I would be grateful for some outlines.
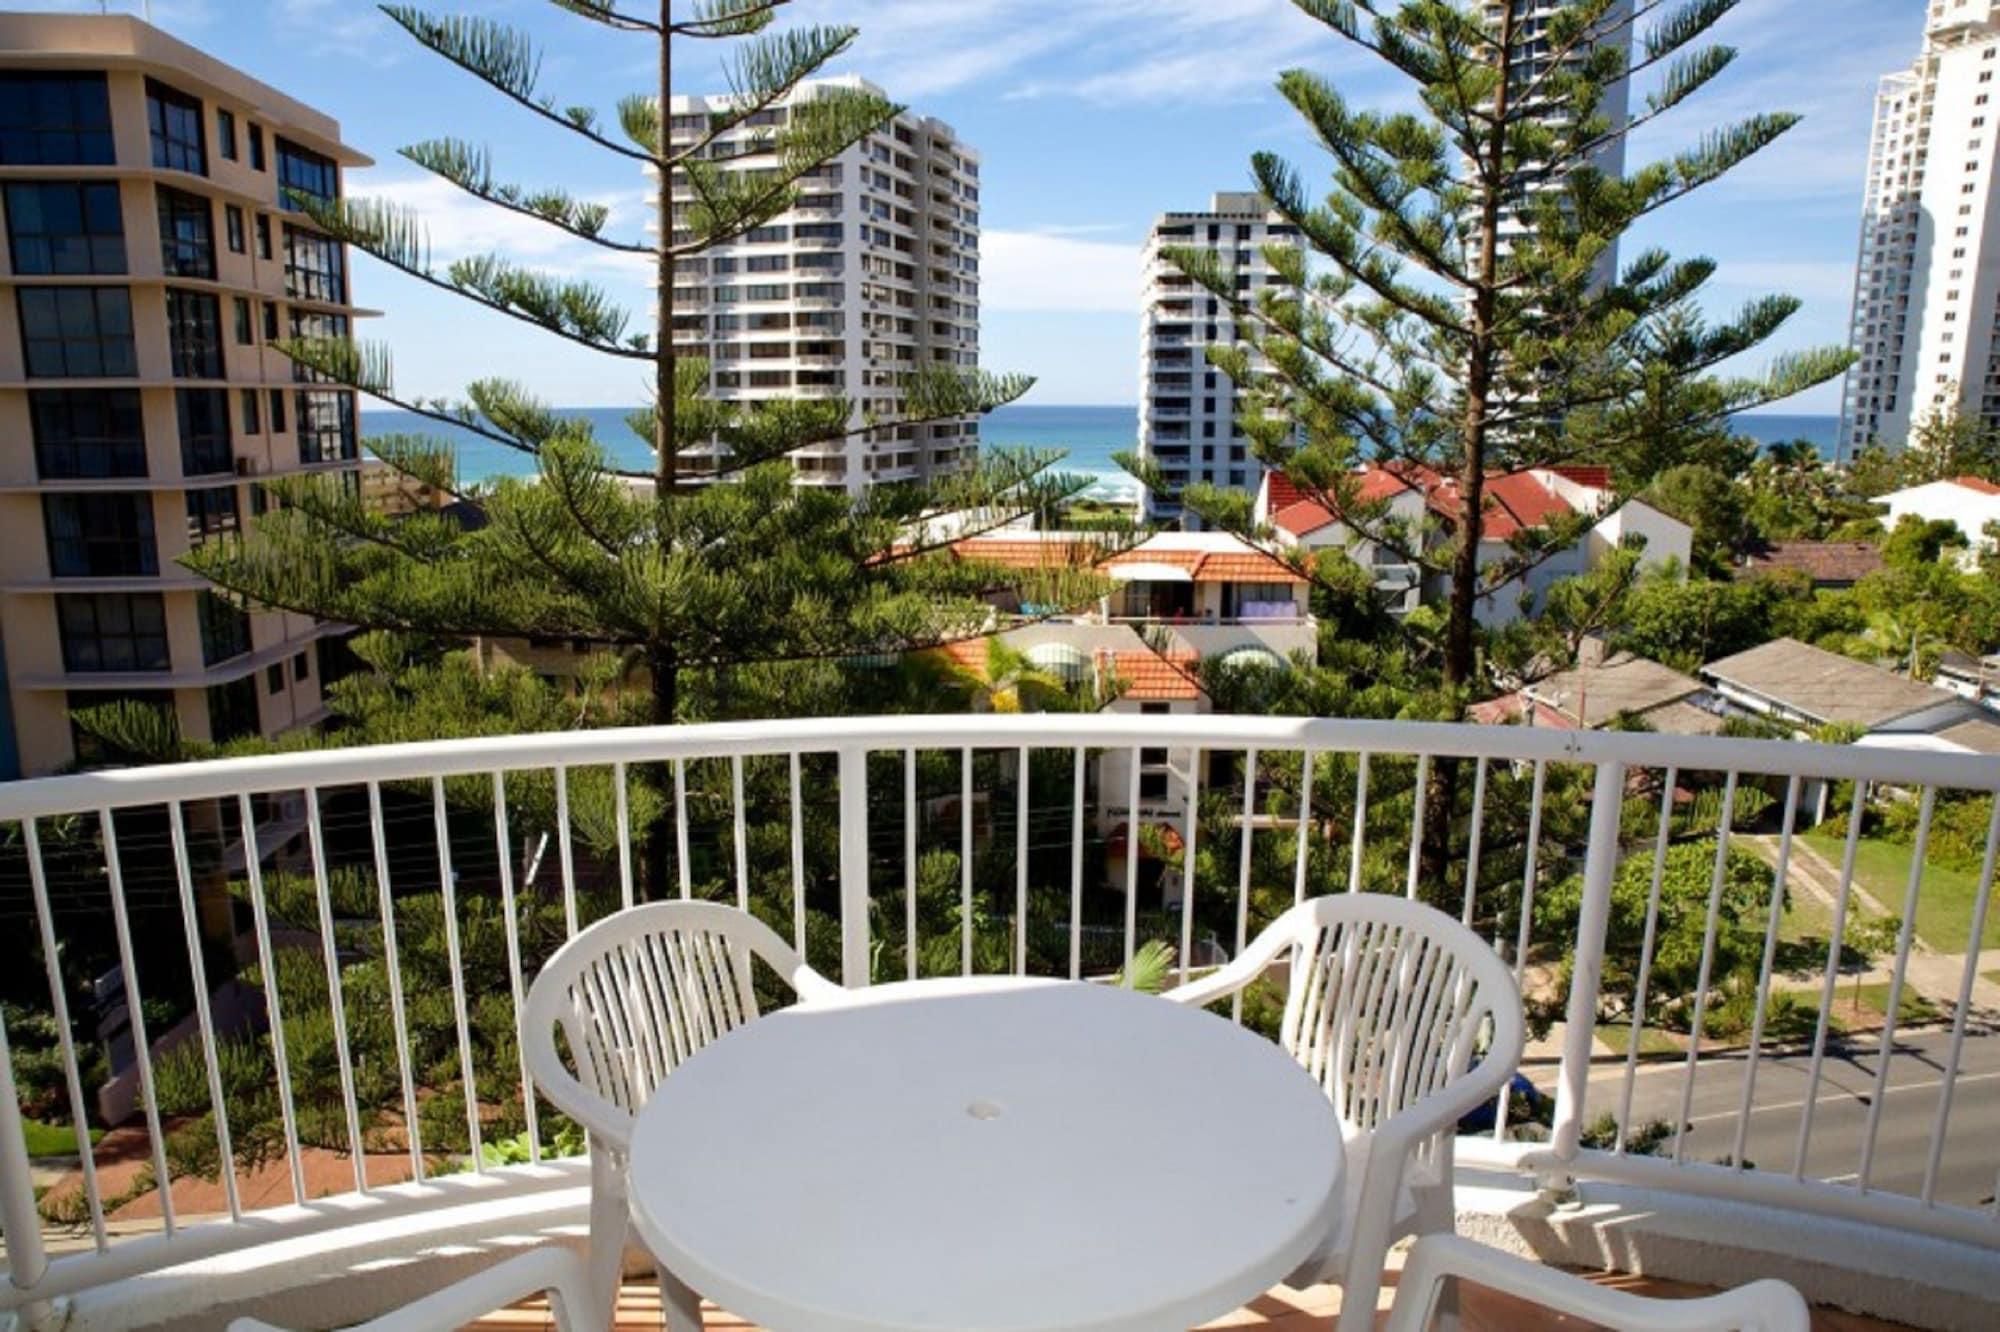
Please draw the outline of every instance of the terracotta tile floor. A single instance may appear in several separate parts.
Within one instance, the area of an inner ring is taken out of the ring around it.
[[[1275,1332],[1329,1332],[1341,1298],[1336,1287],[1322,1286],[1301,1292],[1279,1287],[1232,1314],[1203,1326],[1207,1329],[1270,1329]],[[1461,1325],[1465,1332],[1529,1332],[1540,1329],[1580,1332],[1595,1325],[1556,1315],[1493,1292],[1468,1287],[1461,1300]],[[623,1290],[614,1332],[658,1332],[662,1325],[657,1289],[649,1284],[629,1283]],[[553,1326],[542,1301],[535,1301],[472,1325],[466,1332],[545,1332]],[[1813,1332],[1897,1332],[1898,1325],[1832,1310],[1814,1310]],[[1610,1273],[1592,1279],[1644,1294],[1665,1297],[1705,1294],[1695,1287]],[[711,1306],[706,1309],[705,1327],[716,1332],[755,1332],[752,1324]],[[1393,1285],[1384,1285],[1377,1322],[1382,1324],[1393,1295]]]

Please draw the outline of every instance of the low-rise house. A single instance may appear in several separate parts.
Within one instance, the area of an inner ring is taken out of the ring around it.
[[[1969,539],[1973,551],[1993,548],[1995,539],[1985,533],[1988,525],[2000,523],[2000,485],[1974,476],[1961,476],[1907,488],[1880,496],[1877,502],[1888,506],[1884,524],[1892,528],[1905,516],[1915,516],[1928,521],[1951,521]]]
[[[1862,579],[1885,567],[1880,547],[1868,542],[1808,541],[1774,542],[1744,558],[1739,577],[1751,578],[1795,573],[1807,579],[1815,589],[1837,590],[1850,588]]]
[[[1955,650],[1947,650],[1940,661],[1934,677],[1934,684],[1980,704],[1991,711],[2000,712],[2000,652],[1978,658]]]
[[[1534,469],[1488,477],[1484,489],[1479,565],[1486,570],[1510,557],[1512,541],[1524,532],[1579,515],[1599,517],[1580,540],[1542,561],[1524,575],[1487,590],[1478,601],[1479,622],[1493,628],[1518,619],[1553,582],[1588,571],[1631,538],[1644,541],[1643,567],[1686,566],[1692,551],[1692,528],[1639,500],[1614,506],[1608,468],[1578,466]],[[1390,549],[1357,534],[1343,515],[1300,491],[1280,474],[1269,474],[1260,489],[1255,516],[1275,530],[1281,541],[1308,549],[1340,548],[1376,574],[1376,586],[1398,614],[1447,595],[1445,579],[1433,577],[1426,586],[1406,553]],[[1382,516],[1435,547],[1463,517],[1464,505],[1456,480],[1425,468],[1370,465],[1356,475],[1356,503],[1382,506]],[[1421,534],[1424,518],[1437,520],[1429,534]]]
[[[1701,674],[1732,713],[1774,721],[1802,733],[1827,725],[1853,726],[1864,732],[1857,744],[1937,749],[1953,747],[1938,737],[1963,722],[1982,719],[1978,705],[1950,691],[1789,638],[1780,638],[1703,667]]]
[[[1600,640],[1586,640],[1577,667],[1550,675],[1509,694],[1473,707],[1474,720],[1490,723],[1510,722],[1561,729],[1599,729],[1631,721],[1658,732],[1697,735],[1715,734],[1724,722],[1715,696],[1701,680],[1629,652],[1606,652]]]

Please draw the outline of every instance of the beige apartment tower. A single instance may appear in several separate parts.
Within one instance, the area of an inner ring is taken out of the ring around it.
[[[131,17],[0,14],[0,523],[0,777],[43,774],[96,757],[71,723],[70,710],[124,698],[173,710],[186,737],[214,741],[284,731],[319,719],[330,627],[299,615],[241,611],[177,563],[195,545],[234,538],[264,509],[263,478],[317,472],[357,475],[357,395],[312,381],[271,344],[287,336],[347,336],[353,317],[346,248],[314,230],[287,201],[288,189],[337,198],[343,170],[368,160],[341,143],[336,122]]]

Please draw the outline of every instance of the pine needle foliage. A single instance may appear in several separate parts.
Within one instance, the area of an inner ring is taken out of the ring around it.
[[[1702,135],[1692,146],[1659,160],[1610,170],[1626,136],[1686,102],[1730,67],[1735,51],[1703,40],[1737,0],[1573,0],[1529,22],[1524,4],[1459,0],[1293,0],[1301,11],[1401,75],[1415,92],[1415,110],[1382,113],[1355,107],[1332,81],[1304,69],[1285,70],[1276,84],[1329,159],[1323,183],[1269,151],[1252,157],[1253,180],[1302,243],[1267,247],[1272,283],[1240,289],[1232,265],[1210,250],[1170,248],[1167,260],[1229,308],[1239,341],[1209,354],[1245,395],[1244,429],[1256,457],[1338,518],[1348,532],[1449,585],[1449,602],[1432,651],[1448,688],[1466,692],[1478,682],[1477,606],[1580,538],[1600,515],[1576,515],[1485,544],[1494,476],[1584,462],[1611,467],[1618,504],[1670,467],[1704,460],[1728,415],[1790,396],[1842,373],[1851,357],[1835,348],[1780,355],[1747,374],[1734,366],[1784,327],[1799,303],[1786,295],[1755,300],[1717,323],[1697,308],[1715,263],[1650,248],[1609,263],[1617,240],[1649,215],[1726,174],[1792,128],[1796,116],[1759,113]],[[1361,493],[1359,466],[1386,465],[1420,489],[1449,492],[1443,515],[1402,522]],[[1209,523],[1267,541],[1244,496],[1195,484],[1182,501]],[[1619,117],[1606,97],[1629,80],[1630,111]],[[1158,486],[1158,470],[1131,463],[1143,482]]]
[[[543,85],[544,54],[530,35],[498,19],[438,15],[405,3],[381,8],[421,45],[591,149],[638,161],[653,180],[660,223],[655,234],[621,238],[606,207],[555,184],[510,184],[488,147],[445,135],[408,145],[402,155],[473,196],[604,249],[645,257],[653,268],[658,302],[643,322],[595,284],[486,252],[439,264],[421,216],[384,200],[288,198],[326,233],[417,279],[605,356],[647,367],[651,399],[631,423],[655,447],[651,468],[619,468],[586,420],[554,410],[523,383],[481,378],[453,399],[399,393],[388,348],[343,338],[296,338],[280,346],[313,379],[352,386],[386,403],[527,456],[535,475],[472,485],[458,476],[450,442],[416,433],[366,441],[371,452],[403,476],[453,503],[391,518],[330,476],[273,479],[274,508],[243,541],[207,544],[185,562],[223,588],[254,603],[344,622],[400,640],[482,644],[554,639],[602,654],[644,706],[617,709],[617,720],[661,723],[728,712],[712,698],[682,698],[682,683],[725,691],[731,674],[914,652],[989,631],[996,571],[959,562],[930,531],[939,513],[955,513],[954,539],[1056,508],[1085,482],[1052,471],[1053,455],[999,452],[933,485],[881,485],[865,493],[797,484],[790,455],[805,447],[983,414],[1024,394],[1031,380],[939,364],[902,375],[898,411],[878,411],[833,389],[749,404],[716,400],[706,359],[674,344],[675,267],[792,208],[801,178],[892,122],[902,109],[877,95],[837,85],[800,86],[855,42],[852,27],[771,27],[788,0],[553,0],[561,10],[654,49],[660,82],[617,100],[614,116],[567,104]],[[665,132],[676,48],[716,40],[736,44],[727,66],[730,100],[688,144]],[[1105,591],[1089,570],[1060,569],[1022,580],[1021,603],[1074,606]],[[783,102],[784,122],[720,146],[719,137]]]

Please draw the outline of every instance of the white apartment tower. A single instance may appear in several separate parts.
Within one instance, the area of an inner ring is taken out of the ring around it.
[[[1554,55],[1546,33],[1550,18],[1570,0],[1511,0],[1516,16],[1516,48],[1520,53],[1514,61],[1509,86],[1526,88],[1551,65]],[[1625,163],[1625,136],[1614,133],[1590,155],[1591,165],[1608,177],[1622,176]],[[1599,25],[1630,53],[1633,0],[1616,0]],[[1629,81],[1623,79],[1605,88],[1600,111],[1613,126],[1623,126],[1629,113]],[[1502,250],[1526,230],[1516,207],[1502,211],[1499,235]],[[1596,266],[1599,282],[1614,281],[1617,271],[1617,246],[1614,240]],[[1527,185],[1528,195],[1560,186],[1560,178],[1552,177]],[[1488,0],[1485,7],[1488,20],[1496,23],[1505,10],[1503,0]],[[1581,59],[1581,52],[1568,59]]]
[[[2000,195],[1994,190],[2000,135],[2000,4],[1992,0],[1931,0],[1922,50],[1909,70],[1884,77],[1877,94],[1851,323],[1851,345],[1859,358],[1846,377],[1839,452],[1844,458],[1873,443],[1898,448],[1935,413],[1958,411],[2000,424],[2000,242]]]
[[[1235,384],[1205,359],[1209,345],[1235,345],[1239,334],[1228,305],[1176,269],[1162,253],[1168,247],[1202,247],[1220,254],[1225,268],[1233,272],[1237,290],[1246,294],[1276,279],[1263,251],[1270,243],[1298,244],[1298,230],[1270,209],[1268,201],[1256,193],[1217,193],[1208,211],[1166,213],[1153,227],[1146,250],[1138,454],[1159,466],[1163,488],[1147,495],[1147,515],[1164,522],[1182,518],[1181,488],[1194,481],[1255,491],[1264,470],[1251,453],[1237,417],[1242,404]]]
[[[838,486],[857,494],[878,483],[922,480],[970,468],[977,454],[977,417],[860,431],[865,417],[892,418],[901,411],[903,378],[923,365],[975,367],[979,359],[979,160],[946,123],[906,112],[801,180],[795,208],[677,267],[674,344],[711,360],[712,391],[719,400],[740,400],[846,395],[855,404],[854,435],[794,452],[799,483]],[[881,90],[851,76],[802,84],[783,104],[756,113],[718,138],[708,151],[735,171],[768,172],[777,165],[775,153],[745,150],[786,120],[791,107],[830,88]],[[681,148],[708,132],[712,114],[728,108],[728,97],[679,96],[671,100],[670,141]],[[719,447],[692,456],[695,479],[723,464]],[[693,203],[684,181],[676,181],[676,206]]]

